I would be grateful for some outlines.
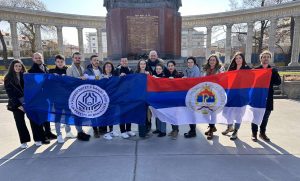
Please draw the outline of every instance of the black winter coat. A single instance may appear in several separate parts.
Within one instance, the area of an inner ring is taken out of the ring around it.
[[[55,73],[59,75],[66,75],[66,71],[68,67],[66,66],[65,66],[61,69],[56,66],[54,69],[50,69],[49,72],[50,73],[54,74]]]
[[[121,73],[125,73],[126,75],[131,74],[135,73],[134,72],[130,67],[126,67],[118,66],[115,71],[114,74],[116,76],[120,76]]]
[[[269,65],[268,68],[272,68],[272,73],[271,80],[270,82],[268,96],[267,101],[266,110],[272,111],[274,107],[273,104],[274,101],[273,100],[274,91],[273,86],[276,85],[280,85],[281,83],[281,78],[279,74],[277,69],[275,68],[273,68]],[[255,68],[257,69],[263,69],[263,66],[261,65],[257,67]]]
[[[16,83],[13,79],[9,78],[5,79],[4,84],[5,89],[9,99],[8,102],[7,109],[11,111],[18,109],[18,107],[23,105],[23,104],[20,99],[22,99],[24,96],[24,85],[23,74],[20,74],[20,84]]]
[[[34,63],[30,69],[29,68],[28,73],[49,73],[49,71],[46,65],[44,64],[43,63],[44,69],[45,70],[40,69],[39,65],[35,63]]]

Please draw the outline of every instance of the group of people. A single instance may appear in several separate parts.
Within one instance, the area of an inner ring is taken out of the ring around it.
[[[150,51],[148,60],[140,59],[135,70],[129,68],[127,58],[121,58],[120,63],[116,68],[110,60],[106,62],[100,61],[98,56],[94,55],[90,57],[90,63],[85,69],[81,64],[82,55],[78,52],[73,53],[72,58],[72,65],[67,68],[64,56],[58,54],[55,58],[56,67],[49,70],[45,64],[42,54],[38,53],[34,53],[32,57],[33,63],[32,67],[28,71],[28,73],[50,73],[62,76],[64,75],[82,79],[95,79],[97,80],[114,76],[125,76],[129,74],[140,73],[149,75],[158,78],[168,78],[172,79],[208,76],[221,73],[226,71],[222,65],[217,55],[214,54],[210,55],[203,67],[199,67],[195,57],[188,57],[186,61],[187,67],[183,73],[176,70],[176,62],[171,60],[166,63],[159,58],[156,51]],[[25,123],[25,111],[23,106],[24,100],[24,85],[23,74],[26,73],[26,69],[22,61],[17,59],[12,61],[6,74],[4,80],[5,88],[9,98],[8,109],[13,112],[14,117],[19,135],[21,145],[20,147],[24,149],[28,147],[27,143],[30,142],[30,135]],[[265,51],[260,54],[261,65],[256,69],[272,68],[272,76],[269,87],[266,110],[261,124],[259,137],[266,141],[270,141],[266,134],[266,128],[270,114],[273,109],[273,85],[281,85],[281,79],[276,69],[271,67],[269,63],[272,55],[269,51]],[[57,143],[65,143],[61,131],[60,115],[56,115],[55,120],[55,125],[56,135],[50,131],[50,123],[46,119],[44,124],[40,125],[29,119],[34,140],[37,147],[43,144],[49,144],[51,139],[57,139]],[[94,137],[99,138],[101,134],[106,139],[110,140],[114,137],[120,136],[125,139],[136,136],[136,133],[131,130],[131,123],[120,124],[120,134],[113,129],[113,125],[101,127],[93,127]],[[153,118],[150,109],[148,109],[145,124],[138,125],[139,137],[148,138],[152,125],[151,120],[155,120],[155,129],[152,133],[160,137],[167,136],[166,127],[168,125],[157,118]],[[232,71],[244,69],[252,69],[247,64],[244,56],[241,52],[237,52],[233,57],[231,62],[227,71]],[[221,134],[226,135],[232,132],[230,139],[234,140],[238,138],[238,132],[241,120],[232,120],[236,124],[228,126]],[[83,141],[89,141],[91,136],[83,131],[82,126],[76,126],[77,134],[77,139]],[[204,133],[208,140],[212,140],[214,134],[217,130],[215,124],[208,124],[208,130]],[[190,130],[184,134],[184,138],[191,138],[196,137],[196,124],[189,124]],[[172,130],[168,135],[173,139],[178,138],[179,129],[179,125],[171,125]],[[257,142],[258,125],[252,123],[252,140]],[[73,138],[75,137],[71,130],[70,125],[65,125],[66,138]],[[54,106],[55,111],[63,111],[58,108]]]

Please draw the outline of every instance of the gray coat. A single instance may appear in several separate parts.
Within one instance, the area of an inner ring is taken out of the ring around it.
[[[198,66],[195,65],[191,68],[187,68],[184,72],[184,76],[189,77],[187,78],[197,77],[201,77],[201,72]]]
[[[66,72],[67,76],[75,77],[76,78],[80,78],[81,77],[79,72],[77,68],[73,63],[67,70]],[[84,73],[84,69],[81,65],[80,67],[82,71],[82,73]]]

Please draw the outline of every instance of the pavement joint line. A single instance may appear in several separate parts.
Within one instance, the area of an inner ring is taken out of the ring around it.
[[[134,164],[133,177],[133,181],[136,181],[136,172],[137,168],[138,156],[138,139],[135,143],[135,150],[134,159],[135,157]]]
[[[100,157],[122,157],[124,156],[129,157],[133,157],[137,159],[137,158],[141,156],[145,157],[146,156],[300,156],[300,152],[298,155],[298,153],[296,154],[148,154],[138,155],[140,154],[134,155],[105,155],[81,156],[67,156],[59,157],[61,156],[55,157],[38,157],[16,158],[10,159],[12,158],[6,159],[1,158],[0,161],[15,160],[21,160],[40,159],[54,159],[73,158],[95,158]],[[136,160],[135,164],[137,164],[137,160]]]

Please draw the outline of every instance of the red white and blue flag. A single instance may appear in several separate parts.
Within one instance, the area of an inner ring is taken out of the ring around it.
[[[177,125],[203,123],[219,123],[228,124],[246,122],[251,122],[260,125],[266,108],[266,101],[268,94],[271,76],[272,72],[271,69],[260,69],[258,70],[246,70],[232,71],[205,77],[195,78],[170,79],[162,78],[155,78],[148,76],[147,81],[147,101],[150,106],[153,113],[162,121]]]
[[[25,84],[25,107],[28,117],[40,124],[46,121],[53,121],[68,124],[101,126],[132,122],[139,124],[144,124],[146,115],[147,105],[149,105],[153,113],[162,121],[177,125],[185,124],[208,123],[221,123],[228,124],[246,122],[252,122],[259,125],[261,123],[266,107],[266,101],[268,94],[271,76],[272,72],[271,69],[260,69],[258,70],[245,70],[233,71],[205,77],[197,78],[184,78],[178,79],[156,78],[142,74],[129,75],[125,77],[114,77],[109,79],[95,80],[82,80],[65,76],[58,76],[47,74],[27,74],[24,76]]]

